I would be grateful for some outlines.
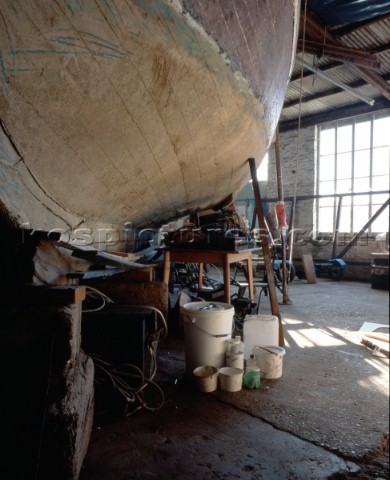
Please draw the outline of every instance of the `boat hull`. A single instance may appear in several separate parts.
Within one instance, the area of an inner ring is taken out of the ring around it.
[[[240,2],[192,0],[182,2],[165,0],[144,1],[130,0],[103,1],[81,0],[12,2],[0,0],[1,16],[0,43],[1,47],[0,134],[0,209],[15,225],[41,229],[70,231],[81,226],[117,225],[130,224],[135,227],[157,225],[183,215],[219,204],[239,190],[249,179],[248,157],[254,157],[259,163],[269,147],[280,113],[290,73],[295,46],[297,4],[293,1]]]

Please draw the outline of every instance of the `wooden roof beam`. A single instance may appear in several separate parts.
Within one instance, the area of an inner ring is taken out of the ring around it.
[[[365,51],[342,46],[325,44],[316,41],[306,40],[304,48],[307,53],[318,55],[319,59],[323,55],[345,63],[352,63],[365,68],[374,69],[379,71],[380,67],[380,63],[374,55]],[[303,46],[303,39],[298,40],[297,50],[302,52]]]

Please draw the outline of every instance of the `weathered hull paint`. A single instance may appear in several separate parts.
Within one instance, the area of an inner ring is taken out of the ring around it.
[[[295,44],[298,0],[217,0],[212,2],[204,0],[110,0],[31,0],[27,2],[0,0],[0,196],[0,209],[17,225],[28,225],[34,228],[71,230],[81,225],[120,224],[127,222],[139,227],[158,224],[189,212],[215,205],[241,188],[249,177],[248,157],[254,157],[259,162],[269,147],[280,113],[290,73]]]

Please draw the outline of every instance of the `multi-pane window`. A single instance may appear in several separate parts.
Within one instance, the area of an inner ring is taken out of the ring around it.
[[[349,233],[358,232],[377,211],[388,198],[389,182],[390,150],[390,112],[340,121],[318,127],[317,188],[317,194],[324,196],[318,199],[316,213],[316,227],[319,232],[333,232],[336,220],[340,196],[341,200],[339,231]],[[389,212],[387,208],[371,225],[368,231],[372,233],[388,232],[389,228]],[[384,192],[378,194],[373,192]]]

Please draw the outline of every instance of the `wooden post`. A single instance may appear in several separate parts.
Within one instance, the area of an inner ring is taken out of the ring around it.
[[[283,327],[279,310],[279,306],[276,291],[274,275],[268,240],[266,232],[266,228],[263,210],[262,207],[262,202],[259,188],[257,176],[256,166],[254,158],[249,158],[248,160],[250,168],[252,180],[252,184],[254,195],[262,245],[265,267],[267,275],[267,279],[269,290],[269,295],[272,314],[278,317],[279,321],[279,346],[284,346],[284,340]]]

